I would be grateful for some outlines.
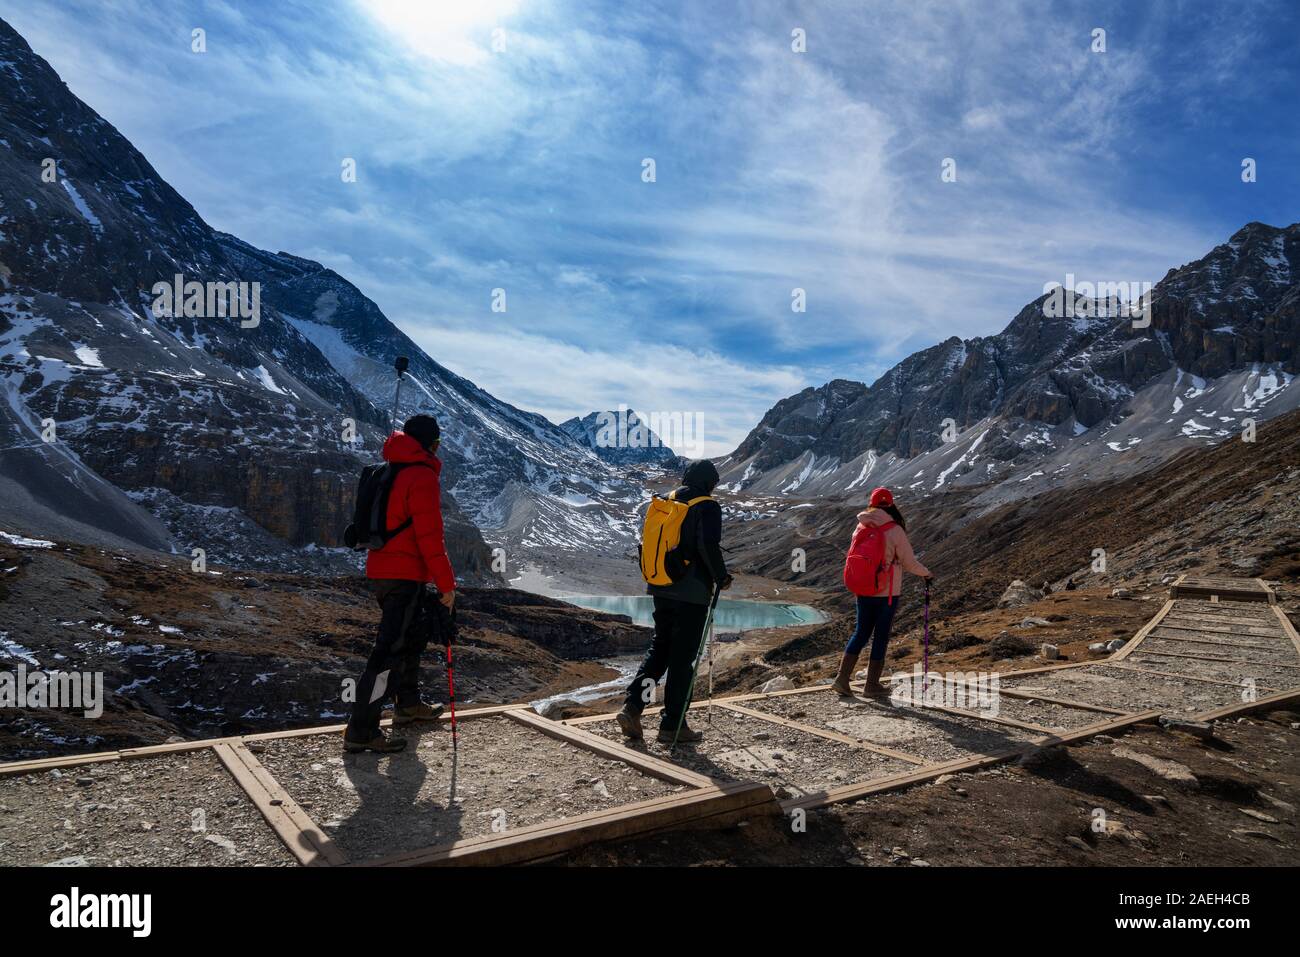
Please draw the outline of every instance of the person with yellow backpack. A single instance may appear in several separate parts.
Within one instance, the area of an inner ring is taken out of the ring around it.
[[[662,743],[697,742],[704,736],[685,725],[695,661],[701,649],[718,593],[732,584],[721,549],[722,509],[711,494],[720,480],[716,467],[708,460],[691,461],[684,470],[683,483],[666,498],[653,497],[647,512],[641,546],[641,570],[654,601],[654,639],[645,659],[627,689],[624,706],[616,718],[623,735],[638,741],[645,737],[640,720],[660,678],[667,674],[663,709],[657,740]]]

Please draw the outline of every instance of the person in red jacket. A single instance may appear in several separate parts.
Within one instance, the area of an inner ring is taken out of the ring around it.
[[[455,578],[445,547],[440,498],[441,461],[434,455],[440,441],[440,428],[434,416],[415,415],[385,441],[382,454],[385,461],[401,467],[391,485],[386,520],[389,530],[411,523],[379,549],[367,553],[366,574],[382,613],[376,642],[357,687],[353,711],[344,736],[345,751],[396,752],[405,747],[405,740],[395,736],[385,737],[379,726],[386,698],[395,698],[394,725],[438,718],[443,706],[424,703],[419,692],[419,661],[436,623],[436,600],[450,612],[454,608]]]

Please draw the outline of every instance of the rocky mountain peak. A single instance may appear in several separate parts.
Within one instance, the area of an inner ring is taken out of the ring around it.
[[[932,456],[944,484],[960,476],[991,481],[1043,456],[1059,454],[1082,435],[1088,441],[1134,415],[1157,416],[1144,397],[1154,386],[1194,393],[1159,400],[1174,444],[1226,434],[1223,426],[1267,405],[1278,413],[1294,405],[1294,398],[1277,401],[1296,373],[1300,296],[1294,268],[1300,264],[1300,223],[1283,228],[1251,222],[1197,261],[1172,270],[1152,287],[1129,279],[1121,285],[1087,282],[1045,293],[1028,302],[997,335],[964,340],[954,337],[908,356],[869,386],[840,379],[778,401],[727,461],[724,479],[742,487],[791,493],[854,488],[893,469],[902,477],[907,464]],[[958,457],[956,436],[978,429],[984,458],[979,476],[973,476],[969,459],[945,472],[937,460]],[[1195,383],[1227,377],[1213,415],[1203,406],[1202,418],[1217,418],[1216,426],[1180,415],[1183,403],[1215,389]],[[1133,421],[1132,447],[1155,434]],[[1247,394],[1230,404],[1226,389]]]

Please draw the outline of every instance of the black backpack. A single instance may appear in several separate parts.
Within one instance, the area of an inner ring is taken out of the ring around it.
[[[421,463],[384,463],[364,467],[357,485],[353,522],[344,530],[344,542],[347,547],[357,550],[380,550],[393,538],[411,526],[414,520],[409,517],[396,528],[390,530],[385,526],[390,494],[396,477],[402,469],[412,465],[430,467]]]

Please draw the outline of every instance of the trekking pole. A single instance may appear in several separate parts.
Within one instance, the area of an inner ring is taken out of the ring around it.
[[[928,687],[928,648],[930,631],[929,624],[930,596],[930,578],[926,577],[925,581],[924,600],[924,638],[922,703],[924,703],[924,696]]]
[[[455,629],[454,611],[448,611],[439,601],[439,618],[443,619],[445,642],[446,666],[449,694],[450,723],[454,750],[458,748],[458,736],[455,711],[454,672],[452,649],[452,634]]]
[[[708,717],[710,729],[713,725],[713,714],[712,709],[713,687],[714,657],[714,645],[710,642],[708,646],[709,658],[709,676],[708,699]]]
[[[691,677],[684,705],[677,724],[670,750],[675,749],[676,743],[685,719],[686,712],[690,706],[699,666],[713,625],[714,612],[720,593],[719,586],[715,584],[712,598],[701,635],[701,644],[697,649],[697,654],[693,664]]]
[[[395,361],[394,366],[397,376],[395,395],[391,425],[392,430],[396,430],[398,423],[400,396],[400,392],[404,373],[409,366],[409,359],[404,356],[398,356]]]

